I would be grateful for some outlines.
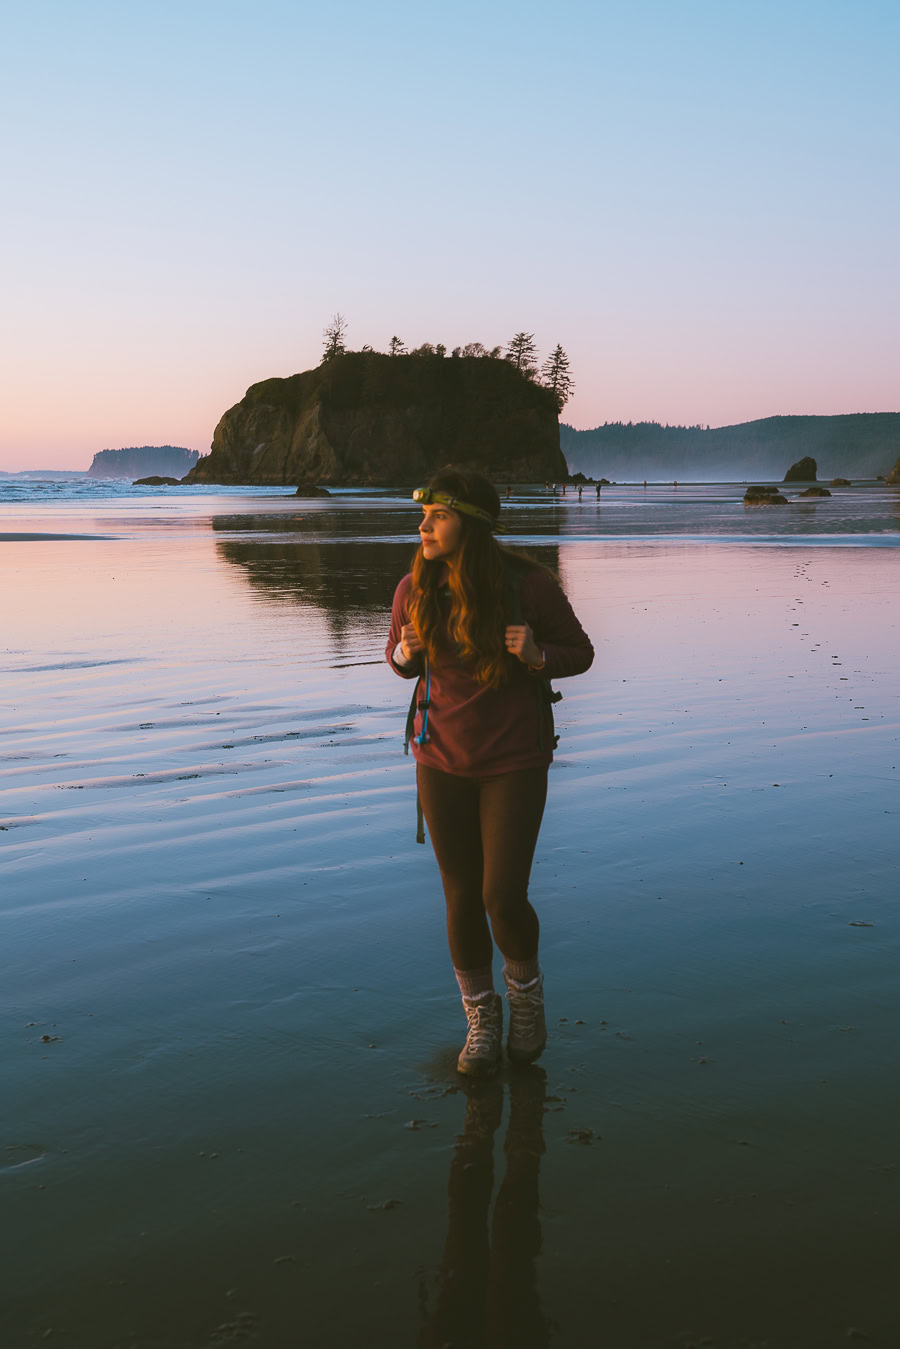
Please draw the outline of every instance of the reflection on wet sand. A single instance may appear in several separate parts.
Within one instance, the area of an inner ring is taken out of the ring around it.
[[[374,612],[389,616],[394,590],[398,581],[407,572],[413,548],[409,544],[336,542],[321,544],[301,539],[294,543],[263,543],[217,540],[217,553],[224,560],[240,568],[251,587],[280,600],[310,603],[323,613],[333,634],[339,635]]]
[[[412,531],[408,543],[340,535],[334,517],[322,515],[278,521],[279,541],[216,540],[217,556],[240,568],[252,587],[283,599],[311,603],[323,613],[333,634],[342,636],[350,626],[372,617],[388,619],[396,584],[410,568],[417,541]],[[212,518],[212,528],[273,533],[272,516],[225,516]],[[540,545],[532,554],[552,570],[559,570],[559,547]],[[359,527],[371,535],[373,522],[368,517]],[[290,542],[281,541],[286,532],[295,535]]]
[[[535,1262],[541,1250],[538,1183],[541,1156],[544,1152],[543,1119],[547,1074],[537,1066],[513,1070],[508,1080],[509,1116],[504,1144],[505,1172],[490,1220],[489,1213],[494,1181],[494,1138],[503,1114],[504,1084],[500,1079],[466,1081],[463,1088],[466,1103],[463,1131],[458,1135],[449,1174],[447,1238],[434,1286],[420,1285],[421,1326],[416,1349],[481,1349],[488,1346],[540,1349],[548,1344],[549,1329],[537,1291]]]

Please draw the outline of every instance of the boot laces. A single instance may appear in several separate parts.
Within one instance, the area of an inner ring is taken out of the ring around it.
[[[498,1034],[498,1019],[494,1008],[488,999],[466,1007],[466,1014],[468,1022],[468,1031],[465,1049],[467,1053],[478,1052],[493,1052]]]
[[[543,1007],[542,993],[540,986],[533,990],[524,990],[509,988],[507,994],[509,1006],[511,1029],[516,1036],[527,1038],[535,1034],[537,1030],[539,1015]]]

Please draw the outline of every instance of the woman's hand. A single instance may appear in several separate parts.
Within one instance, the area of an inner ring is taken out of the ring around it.
[[[505,640],[506,650],[528,666],[542,666],[544,662],[542,652],[535,642],[533,631],[528,624],[507,626],[505,632]]]
[[[415,657],[424,650],[424,645],[417,635],[414,623],[409,623],[401,626],[400,646],[405,661],[412,662]]]

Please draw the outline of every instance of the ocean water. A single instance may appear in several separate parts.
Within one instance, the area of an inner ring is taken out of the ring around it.
[[[898,923],[900,490],[876,484],[776,508],[744,508],[741,485],[603,488],[602,500],[513,490],[508,537],[556,569],[597,650],[591,671],[559,685],[559,745],[531,885],[542,928],[550,1040],[540,1064],[473,1088],[454,1073],[464,1027],[446,948],[439,877],[430,846],[416,847],[414,767],[401,750],[409,688],[382,661],[391,596],[411,557],[417,509],[397,496],[345,492],[305,502],[279,489],[142,489],[107,484],[14,498],[0,486],[0,864],[4,1344],[59,1340],[73,1349],[394,1345],[821,1347],[897,1341],[896,1266]]]
[[[768,539],[824,536],[830,540],[865,535],[869,546],[880,536],[890,545],[900,530],[900,491],[883,483],[863,482],[847,488],[829,488],[832,498],[801,498],[804,485],[777,484],[790,500],[787,507],[744,507],[745,483],[725,483],[637,484],[603,487],[598,500],[594,486],[586,486],[580,499],[574,486],[552,494],[539,486],[512,485],[516,529],[524,541],[536,534],[588,537],[640,537]],[[268,502],[294,503],[311,510],[313,502],[298,499],[292,489],[281,487],[176,486],[167,488],[139,487],[120,479],[0,479],[0,519],[5,517],[10,529],[33,507],[50,512],[97,508],[101,519],[120,502],[132,520],[140,516],[142,502],[152,511],[164,510],[169,503],[181,518],[206,518],[210,501],[258,501],[265,512]],[[335,502],[372,510],[384,518],[371,521],[381,538],[389,524],[397,524],[397,538],[408,538],[406,518],[412,503],[387,490],[332,489]],[[355,530],[358,520],[341,512],[337,529]]]

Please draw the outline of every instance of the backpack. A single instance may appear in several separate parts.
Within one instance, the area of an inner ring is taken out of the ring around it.
[[[407,717],[404,744],[404,754],[409,755],[409,743],[413,738],[418,744],[428,743],[427,727],[430,704],[430,691],[431,677],[430,662],[426,654],[425,661],[425,681],[424,698],[419,699],[419,689],[423,676],[418,676],[411,699]],[[537,715],[537,736],[539,749],[544,750],[544,708],[549,709],[553,750],[558,746],[559,735],[555,733],[553,704],[563,699],[563,693],[553,690],[550,679],[538,678],[533,680],[536,695]],[[521,599],[521,571],[504,563],[505,581],[505,607],[510,625],[521,625],[523,621]],[[424,821],[419,794],[417,789],[417,822],[416,843],[425,843]],[[413,736],[415,718],[418,711],[423,712],[422,730],[417,738]]]

